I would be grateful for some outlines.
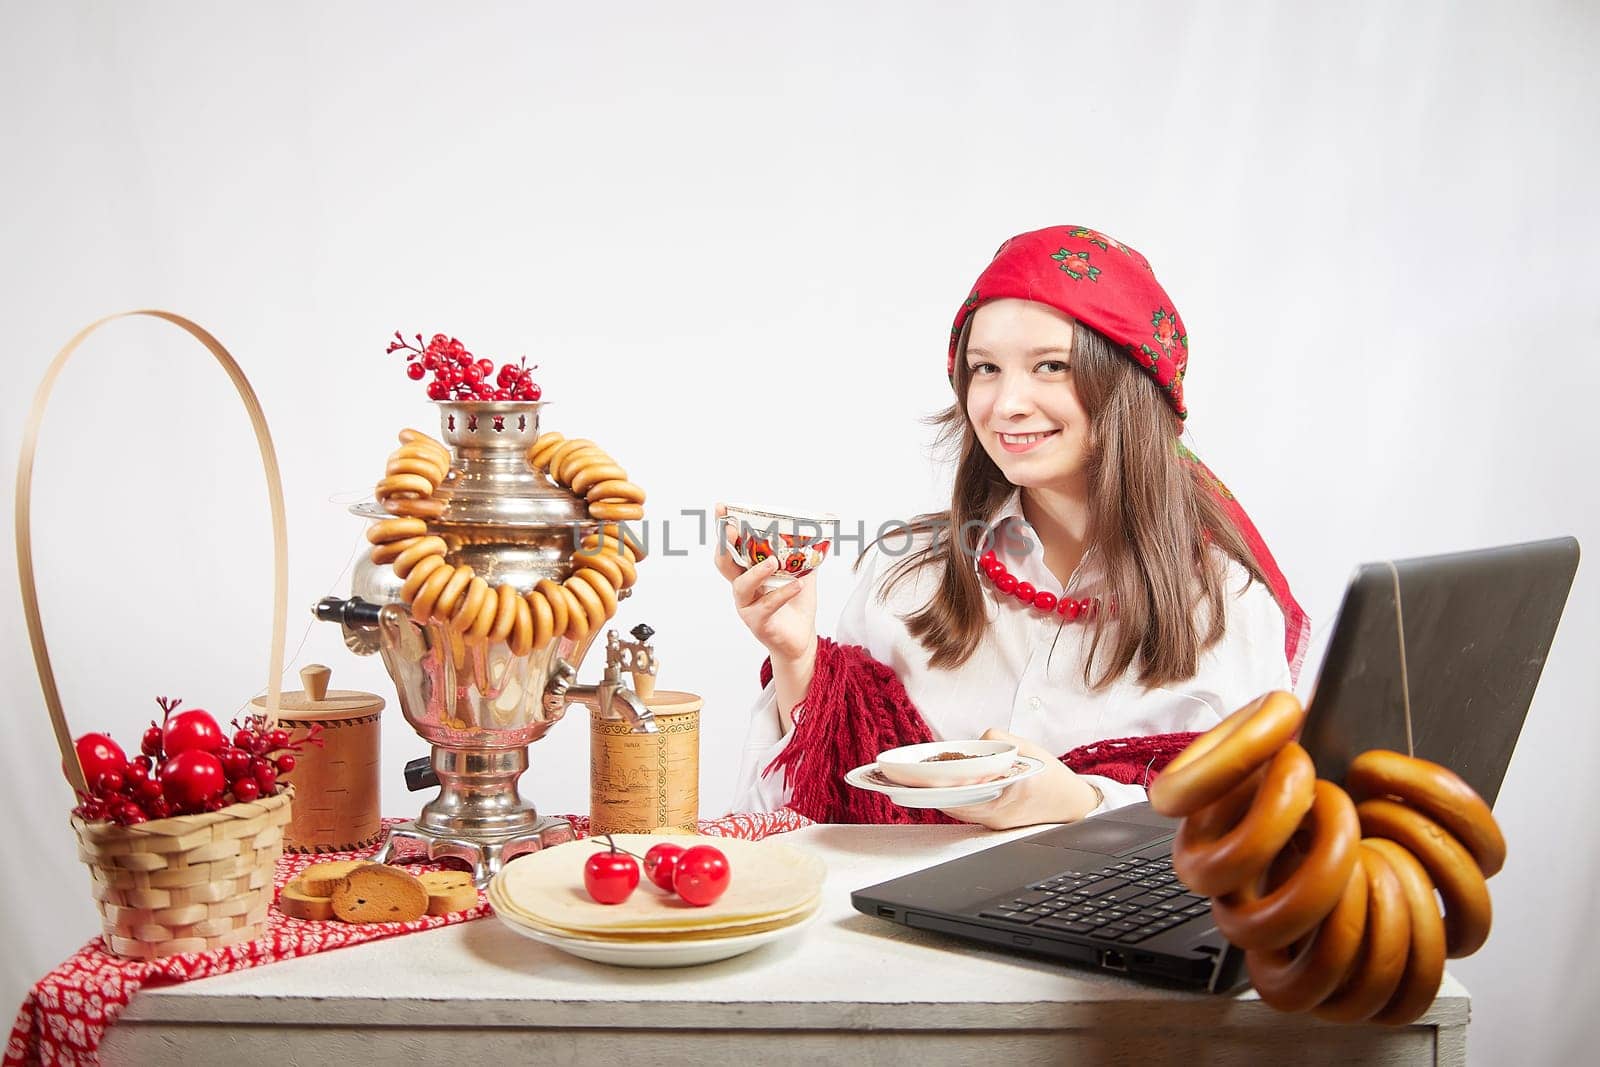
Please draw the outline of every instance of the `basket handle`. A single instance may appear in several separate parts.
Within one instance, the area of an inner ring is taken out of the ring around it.
[[[265,469],[274,537],[274,609],[266,713],[269,726],[277,723],[281,693],[287,607],[287,546],[285,510],[279,466],[266,420],[254,391],[236,361],[210,333],[187,318],[162,310],[135,310],[108,315],[81,330],[55,356],[36,391],[24,434],[18,469],[15,511],[15,533],[18,569],[24,612],[39,680],[68,778],[76,792],[87,792],[87,783],[66,721],[41,625],[34,571],[30,519],[31,486],[38,433],[56,379],[80,344],[107,323],[127,317],[145,316],[167,321],[188,333],[206,347],[230,377],[249,414]]]

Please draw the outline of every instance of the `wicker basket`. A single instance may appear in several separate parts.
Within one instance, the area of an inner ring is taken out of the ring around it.
[[[72,819],[81,858],[89,867],[107,948],[119,956],[149,958],[213,949],[259,938],[273,897],[275,868],[283,847],[283,827],[290,821],[292,787],[269,798],[231,805],[214,812],[172,817],[129,826]],[[165,311],[135,311],[107,317],[82,330],[55,358],[37,390],[24,437],[17,482],[17,554],[24,610],[41,685],[67,775],[75,791],[86,792],[84,777],[65,718],[42,631],[33,569],[29,502],[38,431],[53,384],[65,364],[84,339],[107,322],[130,315],[154,317],[177,325],[203,344],[230,375],[250,415],[266,470],[275,542],[275,605],[265,712],[271,726],[277,719],[281,690],[287,598],[285,517],[280,475],[269,432],[258,401],[238,365],[215,338],[194,323]]]

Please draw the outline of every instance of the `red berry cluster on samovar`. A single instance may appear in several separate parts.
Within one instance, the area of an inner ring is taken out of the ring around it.
[[[524,356],[517,364],[504,363],[497,370],[492,360],[474,357],[458,339],[437,333],[424,345],[421,333],[414,335],[414,344],[397,331],[386,349],[387,353],[406,352],[406,373],[410,379],[419,381],[432,373],[426,392],[432,400],[538,401],[543,393],[530,374],[538,366],[529,367]]]

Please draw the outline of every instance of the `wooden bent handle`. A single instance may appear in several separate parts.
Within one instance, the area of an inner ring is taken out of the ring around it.
[[[279,466],[265,417],[253,389],[233,357],[208,331],[182,316],[159,310],[136,310],[109,315],[80,330],[56,355],[35,393],[24,434],[18,469],[15,511],[15,531],[18,571],[25,617],[40,683],[67,775],[75,791],[87,792],[87,785],[63,711],[41,624],[34,573],[30,520],[31,485],[38,434],[52,389],[62,369],[84,340],[108,323],[126,317],[145,316],[170,322],[195,338],[210,351],[232,380],[249,414],[266,472],[274,539],[274,610],[266,709],[269,726],[277,721],[280,704],[287,611],[287,547],[285,511]]]

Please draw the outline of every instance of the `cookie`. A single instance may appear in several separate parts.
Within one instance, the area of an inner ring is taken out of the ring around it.
[[[295,880],[305,895],[313,897],[331,897],[334,888],[339,881],[358,868],[367,864],[370,861],[328,861],[314,864],[306,868]]]
[[[332,910],[335,916],[347,922],[403,922],[417,919],[428,913],[429,894],[416,877],[398,868],[376,864],[369,864],[358,868],[339,881],[332,893]]]
[[[303,882],[298,878],[291,881],[283,887],[278,900],[278,909],[285,915],[293,918],[320,921],[334,918],[330,897],[313,895],[306,892]]]
[[[459,871],[430,871],[417,876],[428,893],[428,915],[443,916],[470,908],[478,902],[478,893],[469,874]]]

